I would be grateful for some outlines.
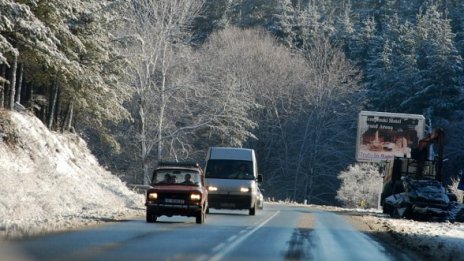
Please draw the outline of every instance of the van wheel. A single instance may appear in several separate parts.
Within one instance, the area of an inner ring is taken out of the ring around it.
[[[249,215],[250,215],[254,216],[255,214],[256,206],[254,205],[253,207],[249,209]]]

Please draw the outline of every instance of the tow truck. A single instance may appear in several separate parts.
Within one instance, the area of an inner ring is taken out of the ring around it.
[[[419,220],[442,221],[447,220],[454,221],[453,209],[457,206],[457,199],[456,195],[447,190],[442,172],[444,140],[445,134],[443,129],[436,129],[424,138],[420,140],[417,147],[412,150],[411,158],[403,157],[396,157],[391,161],[386,164],[383,189],[381,195],[381,203],[383,212],[393,217]],[[437,144],[437,157],[433,159],[428,159],[429,151],[433,144]]]

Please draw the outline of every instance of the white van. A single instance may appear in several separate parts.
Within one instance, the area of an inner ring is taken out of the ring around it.
[[[211,147],[207,154],[205,170],[206,185],[208,189],[208,200],[209,208],[220,209],[249,209],[249,215],[254,215],[257,207],[257,200],[259,195],[258,188],[258,182],[262,182],[262,176],[258,174],[258,167],[254,150],[245,148],[217,147]]]

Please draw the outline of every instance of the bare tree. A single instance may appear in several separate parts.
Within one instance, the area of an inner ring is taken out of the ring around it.
[[[288,133],[286,122],[295,115],[296,108],[301,105],[298,101],[296,90],[305,84],[304,78],[306,67],[304,59],[295,55],[289,50],[276,42],[272,36],[260,30],[243,30],[236,28],[228,28],[219,35],[222,39],[216,51],[218,57],[208,59],[215,62],[211,66],[224,68],[229,74],[234,73],[240,81],[244,93],[248,98],[253,97],[250,101],[255,106],[248,106],[246,117],[250,119],[257,127],[252,134],[260,140],[248,140],[251,146],[257,148],[260,153],[261,163],[266,175],[265,184],[272,184],[279,188],[269,193],[277,196],[282,192],[286,197],[286,191],[291,190],[292,186],[288,182],[292,161],[289,144],[286,142]]]
[[[7,83],[9,83],[6,79],[6,69],[7,65],[5,64],[0,64],[0,102],[0,108],[4,108],[5,94],[5,87]],[[6,62],[6,59],[5,60]]]
[[[184,42],[188,37],[187,29],[201,6],[203,1],[193,0],[182,1],[178,0],[134,0],[128,2],[123,11],[128,20],[123,32],[119,33],[120,42],[124,44],[123,54],[127,55],[130,65],[127,72],[130,76],[130,84],[135,90],[136,109],[132,109],[136,115],[135,120],[138,126],[138,142],[140,146],[140,158],[142,163],[144,184],[149,183],[149,158],[153,148],[157,148],[156,159],[160,160],[165,154],[164,146],[165,142],[174,139],[180,130],[173,127],[180,118],[175,106],[177,104],[176,98],[186,93],[190,87],[187,82],[177,79],[182,77],[182,72],[189,75],[187,65],[179,57],[187,47]],[[194,128],[194,126],[182,127],[187,128]]]
[[[64,122],[62,127],[63,131],[71,131],[72,127],[73,115],[74,111],[73,110],[74,103],[71,101],[68,106]]]
[[[253,97],[260,107],[251,114],[251,118],[259,127],[253,132],[260,140],[251,142],[252,146],[257,148],[266,174],[265,184],[269,185],[268,193],[277,197],[293,200],[307,199],[321,202],[334,196],[338,187],[336,174],[354,159],[355,125],[354,120],[359,108],[356,93],[358,89],[356,70],[345,58],[339,49],[331,45],[327,39],[315,41],[312,48],[306,54],[300,51],[292,52],[278,45],[272,38],[268,38],[255,31],[249,31],[249,35],[237,32],[230,33],[237,39],[245,39],[243,44],[237,46],[235,60],[225,59],[221,53],[221,60],[228,64],[229,71],[234,71],[235,65],[241,68],[238,75],[249,88]],[[231,37],[226,46],[231,50],[237,41]],[[221,52],[232,52],[228,49]],[[212,66],[218,67],[216,63]]]
[[[14,102],[16,87],[16,78],[17,62],[18,54],[13,54],[13,58],[11,71],[10,86],[10,91],[9,98],[10,96],[9,103],[9,109],[12,110],[14,109]]]
[[[306,199],[320,203],[334,196],[338,187],[337,173],[354,159],[355,125],[354,120],[359,109],[356,93],[358,89],[356,70],[347,60],[339,49],[331,45],[327,39],[321,39],[313,42],[312,48],[307,51],[291,51],[278,45],[273,39],[264,37],[255,31],[249,31],[254,36],[233,32],[234,38],[245,39],[243,45],[238,45],[236,62],[225,60],[232,71],[236,63],[242,68],[239,75],[251,90],[251,94],[260,106],[250,117],[259,127],[253,132],[260,140],[251,142],[252,146],[258,149],[264,171],[266,175],[265,183],[270,188],[266,191],[271,195],[292,200]],[[226,46],[230,49],[234,41],[232,37]]]
[[[301,93],[302,103],[306,105],[301,108],[300,127],[294,130],[297,137],[293,137],[299,144],[294,183],[295,199],[299,184],[304,184],[302,191],[303,196],[309,200],[313,197],[320,202],[323,195],[334,194],[337,188],[335,174],[353,159],[355,137],[354,132],[356,115],[360,107],[355,95],[359,87],[356,78],[358,72],[345,57],[341,50],[330,43],[327,37],[322,36],[316,40],[306,54],[308,70],[308,81]]]
[[[210,136],[217,144],[242,146],[246,141],[251,146],[258,149],[266,177],[265,182],[271,189],[268,193],[280,198],[285,197],[292,199],[313,197],[317,200],[333,197],[336,193],[337,183],[336,173],[345,166],[350,155],[354,155],[354,150],[347,152],[343,147],[354,148],[354,119],[358,108],[353,96],[357,89],[356,76],[357,71],[347,61],[340,50],[330,45],[327,39],[314,42],[311,50],[306,53],[299,51],[292,51],[277,43],[273,37],[261,30],[243,30],[238,28],[228,27],[209,38],[199,52],[199,79],[209,91],[208,103],[218,110],[209,112],[214,121],[209,130]]]
[[[55,118],[55,112],[57,104],[58,94],[58,88],[59,90],[58,83],[58,76],[55,76],[55,78],[51,87],[52,89],[52,97],[50,100],[50,114],[48,120],[47,127],[50,129],[52,129],[53,122]]]
[[[20,63],[19,66],[18,71],[19,69],[19,74],[18,78],[17,89],[16,93],[15,102],[20,103],[21,97],[22,87],[23,81],[23,77],[24,67],[23,63]]]
[[[237,56],[237,42],[230,41],[229,37],[231,37],[234,33],[238,33],[237,40],[241,35],[240,30],[236,29],[226,29],[210,36],[208,42],[198,51],[198,66],[197,68],[198,80],[205,90],[208,90],[209,95],[205,96],[206,102],[209,106],[205,112],[208,116],[212,120],[208,126],[207,131],[211,140],[217,145],[241,146],[243,142],[250,137],[254,137],[250,131],[255,125],[249,118],[249,113],[255,102],[243,74],[242,75],[240,65],[243,57]],[[244,69],[248,67],[244,64],[242,64]]]

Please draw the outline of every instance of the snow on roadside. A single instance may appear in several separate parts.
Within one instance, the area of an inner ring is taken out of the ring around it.
[[[401,245],[421,254],[426,258],[430,260],[464,260],[464,223],[434,222],[425,222],[401,219],[393,219],[382,214],[370,213],[360,218],[374,231],[388,233],[394,238],[395,243]]]
[[[321,207],[327,211],[342,212],[347,213],[354,218],[359,220],[369,227],[371,233],[384,233],[384,240],[388,236],[394,244],[402,248],[406,248],[418,253],[428,260],[464,260],[464,223],[456,222],[457,223],[443,222],[429,222],[401,219],[394,219],[376,209],[349,209],[326,206]]]
[[[63,230],[107,220],[116,220],[143,214],[143,196],[132,191],[118,178],[102,168],[88,149],[84,140],[74,134],[62,134],[49,131],[38,119],[31,115],[4,111],[0,111],[0,132],[7,134],[6,138],[0,140],[0,238],[14,238],[46,232]]]
[[[373,209],[351,209],[331,206],[311,205],[306,205],[287,202],[267,202],[268,205],[275,203],[277,204],[282,203],[308,207],[325,211],[330,211],[350,216],[351,219],[355,219],[366,225],[369,229],[366,233],[379,234],[383,234],[382,240],[387,239],[395,245],[405,249],[409,249],[414,252],[419,253],[425,260],[464,260],[464,223],[456,222],[457,223],[443,222],[426,222],[402,219],[395,219],[383,214],[381,210]]]

